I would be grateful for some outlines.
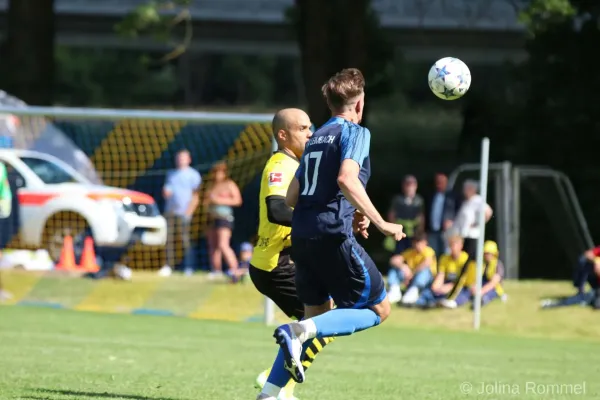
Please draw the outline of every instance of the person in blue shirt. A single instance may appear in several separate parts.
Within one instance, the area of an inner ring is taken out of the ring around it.
[[[304,381],[304,369],[301,362],[303,353],[308,351],[313,338],[344,336],[376,326],[388,317],[391,307],[386,293],[382,276],[369,256],[356,240],[354,232],[367,237],[369,224],[373,223],[381,232],[400,241],[404,236],[402,225],[386,222],[375,208],[366,192],[366,185],[371,173],[369,156],[370,134],[368,129],[360,126],[365,102],[364,77],[358,69],[350,68],[337,73],[326,82],[322,90],[333,117],[314,133],[307,143],[297,172],[288,189],[285,203],[294,208],[292,223],[292,246],[291,255],[296,265],[296,283],[298,296],[305,306],[305,319],[278,327],[274,334],[280,350],[258,400],[275,400],[290,376],[299,383]],[[337,309],[332,309],[333,301]]]
[[[178,152],[176,156],[176,169],[168,171],[163,189],[163,195],[165,199],[165,216],[168,226],[167,231],[166,262],[159,272],[160,276],[170,276],[178,258],[182,258],[182,269],[187,273],[191,273],[190,258],[190,226],[193,215],[199,204],[199,191],[202,180],[200,173],[191,166],[191,156],[189,151],[185,149]]]

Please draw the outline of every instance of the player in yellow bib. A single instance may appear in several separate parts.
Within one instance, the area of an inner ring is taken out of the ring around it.
[[[262,175],[259,202],[259,218],[258,237],[249,269],[251,279],[258,291],[272,300],[288,317],[299,320],[304,317],[304,305],[297,297],[295,279],[296,271],[294,263],[290,258],[291,240],[291,226],[293,209],[286,205],[285,200],[288,187],[294,176],[307,141],[312,136],[310,119],[304,111],[297,109],[283,109],[276,113],[272,123],[273,131],[279,150],[268,160]],[[302,361],[304,368],[308,368],[322,348],[333,339],[327,338],[313,340]],[[282,400],[294,399],[293,392],[295,383],[292,379],[281,392],[278,398]],[[270,369],[260,374],[257,380],[257,385],[261,390],[267,379]]]

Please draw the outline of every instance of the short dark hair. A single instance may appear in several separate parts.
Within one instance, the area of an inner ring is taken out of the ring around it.
[[[347,68],[337,73],[328,80],[322,87],[322,92],[329,106],[334,109],[338,109],[348,104],[350,100],[355,98],[364,92],[365,80],[361,71],[355,68]]]
[[[426,233],[422,232],[418,232],[413,236],[412,241],[413,243],[427,240],[427,236]]]
[[[221,171],[228,175],[228,167],[227,163],[223,161],[219,161],[213,165],[213,170],[214,172]]]

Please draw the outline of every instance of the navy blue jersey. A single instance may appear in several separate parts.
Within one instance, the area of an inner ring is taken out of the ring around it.
[[[314,133],[306,145],[296,176],[300,184],[298,200],[294,210],[292,224],[292,237],[305,238],[310,238],[328,235],[352,236],[352,222],[355,209],[345,197],[338,186],[337,179],[342,161],[346,159],[352,159],[360,165],[359,179],[365,187],[370,176],[369,150],[370,146],[370,133],[368,129],[339,117],[334,117]]]

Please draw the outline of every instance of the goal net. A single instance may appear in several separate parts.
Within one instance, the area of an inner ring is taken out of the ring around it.
[[[213,166],[219,162],[226,163],[230,178],[239,186],[244,204],[235,209],[232,247],[237,250],[240,243],[252,240],[255,233],[258,216],[257,196],[261,169],[272,152],[271,115],[215,113],[193,113],[25,107],[0,107],[0,161],[6,165],[11,182],[17,194],[13,202],[18,210],[18,220],[6,247],[16,249],[46,249],[55,262],[59,262],[66,238],[71,237],[77,264],[87,237],[94,240],[99,261],[118,262],[135,269],[159,269],[165,262],[165,229],[163,189],[167,172],[175,167],[175,154],[185,149],[191,153],[192,165],[201,175],[200,203],[191,220],[191,265],[200,269],[208,267],[206,236],[209,220],[206,195],[213,182]],[[182,237],[175,240],[175,257],[178,264],[184,260]]]
[[[569,178],[561,172],[545,167],[514,165],[508,162],[489,164],[488,202],[494,210],[494,216],[486,225],[486,237],[497,241],[500,249],[501,257],[507,269],[507,277],[511,279],[571,279],[573,267],[584,250],[591,247],[593,243],[588,227],[576,194]],[[462,182],[466,179],[479,179],[480,164],[462,164],[450,175],[450,185],[459,194]]]
[[[576,194],[568,177],[561,172],[542,167],[518,166],[514,175],[519,189],[516,205],[520,213],[519,231],[529,233],[519,236],[519,253],[521,261],[520,277],[530,279],[540,278],[549,279],[571,279],[574,267],[583,251],[593,246],[593,242]]]

